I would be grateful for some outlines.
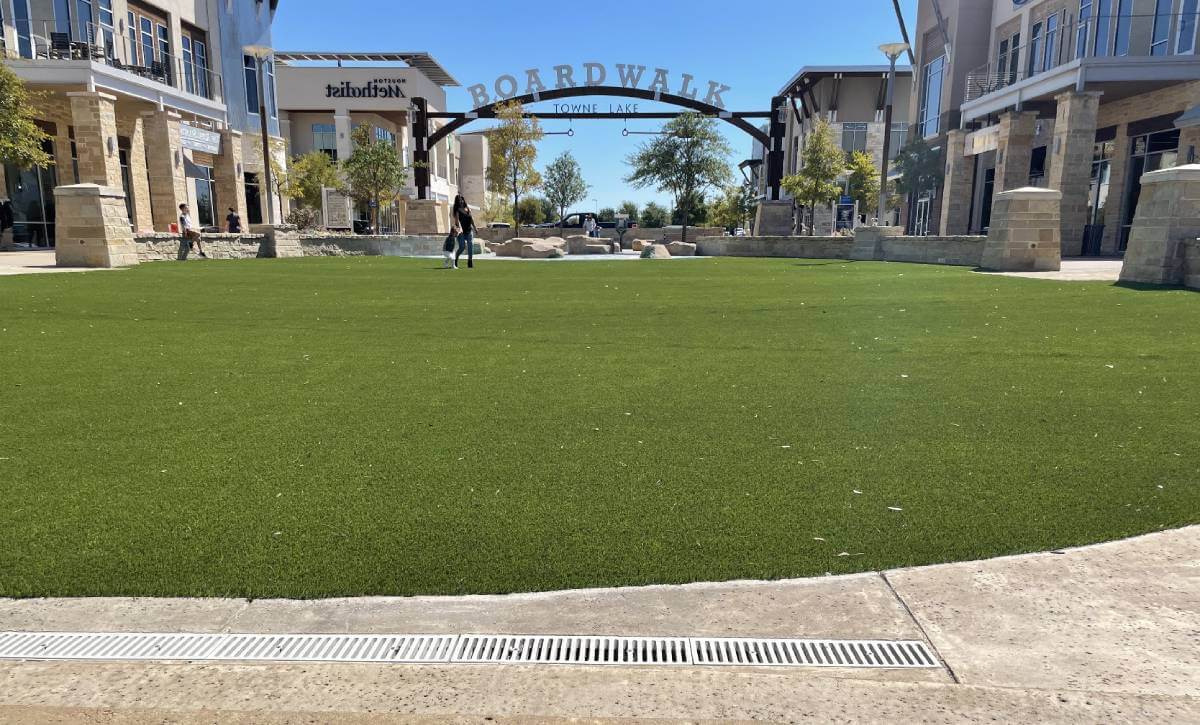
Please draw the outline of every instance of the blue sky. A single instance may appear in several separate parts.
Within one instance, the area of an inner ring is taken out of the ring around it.
[[[545,80],[553,81],[553,65],[600,62],[612,69],[617,62],[670,69],[674,83],[684,71],[700,81],[717,80],[733,88],[723,96],[730,111],[766,110],[772,95],[803,65],[886,63],[876,46],[900,38],[891,0],[791,0],[763,0],[745,4],[716,0],[577,3],[502,0],[423,3],[392,0],[342,0],[332,12],[328,1],[283,0],[273,30],[275,46],[281,50],[355,50],[428,51],[465,87],[447,90],[449,110],[469,110],[472,104],[466,86],[477,83],[491,84],[500,74],[511,73],[523,79],[525,69],[539,67]],[[622,136],[621,121],[593,120],[573,122],[574,137],[549,136],[539,145],[539,168],[567,149],[579,160],[591,189],[585,205],[614,206],[623,200],[667,202],[666,197],[651,190],[630,189],[622,180],[628,170],[624,160],[647,136]],[[720,124],[732,148],[731,164],[750,156],[751,138],[730,125]],[[910,30],[915,20],[916,0],[901,1]],[[630,130],[655,130],[661,121],[630,121]],[[567,121],[545,121],[545,130],[566,131]],[[641,101],[639,111],[676,109]],[[625,99],[597,97],[602,110]],[[551,111],[549,101],[532,108]]]

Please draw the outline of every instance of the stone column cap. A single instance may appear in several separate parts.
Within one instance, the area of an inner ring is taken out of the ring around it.
[[[1023,187],[1015,189],[996,193],[996,198],[1017,199],[1025,199],[1060,200],[1062,197],[1062,192],[1054,189],[1048,189],[1037,187]]]
[[[1053,97],[1056,99],[1072,96],[1085,96],[1096,97],[1098,98],[1104,95],[1103,91],[1096,90],[1086,91],[1081,91],[1074,89],[1068,89],[1057,94]]]
[[[65,94],[68,97],[98,98],[114,102],[117,100],[117,96],[98,91],[72,91]]]
[[[101,196],[125,198],[125,194],[122,188],[106,186],[90,183],[81,183],[83,184],[66,185],[62,185],[55,187],[54,192],[55,196]]]
[[[1141,178],[1141,185],[1163,182],[1176,181],[1186,181],[1191,182],[1200,181],[1200,164],[1190,164],[1162,169],[1146,173]]]

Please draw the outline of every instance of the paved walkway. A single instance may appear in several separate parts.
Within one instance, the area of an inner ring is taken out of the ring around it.
[[[0,252],[0,276],[5,275],[40,273],[95,271],[91,268],[67,267],[57,267],[55,261],[55,253],[53,249],[46,250],[34,250],[6,251]]]
[[[289,664],[0,662],[0,722],[76,720],[155,722],[386,722],[389,716],[456,716],[469,723],[488,715],[503,720],[650,717],[691,720],[862,720],[1098,722],[1129,721],[1200,722],[1200,526],[1073,550],[857,575],[774,582],[740,582],[477,597],[364,598],[333,600],[110,599],[0,600],[0,630],[87,631],[497,633],[679,635],[925,639],[945,663],[937,670],[842,670],[745,668],[452,666]]]
[[[1109,259],[1074,258],[1062,260],[1060,270],[1051,272],[981,272],[985,274],[996,274],[1007,276],[1037,279],[1068,281],[1118,281],[1123,262],[1121,259]]]

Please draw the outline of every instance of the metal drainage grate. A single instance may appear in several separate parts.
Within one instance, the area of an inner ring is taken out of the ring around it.
[[[876,668],[935,668],[941,666],[921,641],[908,641],[655,637],[502,635],[232,634],[132,633],[56,633],[0,632],[0,659],[75,660],[159,660],[408,663],[761,666]]]
[[[746,665],[875,668],[916,668],[939,667],[922,642],[912,641],[817,640],[742,639],[726,638],[693,638],[691,642],[692,663],[702,665]]]

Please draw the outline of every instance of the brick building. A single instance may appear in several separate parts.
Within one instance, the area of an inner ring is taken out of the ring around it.
[[[1200,141],[1200,126],[1189,120],[1200,102],[1200,57],[1197,53],[1198,0],[990,0],[920,0],[915,38],[916,75],[911,106],[913,127],[941,156],[947,170],[941,188],[909,199],[904,220],[910,231],[948,234],[985,233],[990,223],[992,200],[996,192],[1027,186],[1040,186],[1062,191],[1061,243],[1063,255],[1116,255],[1124,252],[1136,208],[1143,173],[1193,160]]]

